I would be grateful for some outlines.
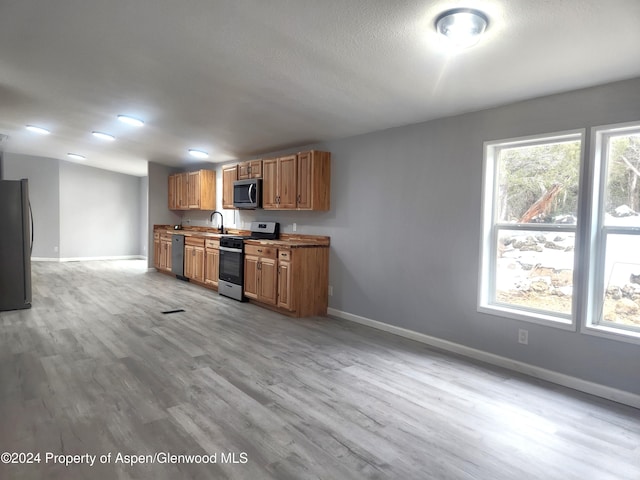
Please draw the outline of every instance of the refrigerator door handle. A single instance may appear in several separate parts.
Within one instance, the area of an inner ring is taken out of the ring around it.
[[[31,204],[29,200],[29,210],[31,226],[31,238],[30,251],[30,255],[32,255],[34,240],[34,229],[33,214]]]

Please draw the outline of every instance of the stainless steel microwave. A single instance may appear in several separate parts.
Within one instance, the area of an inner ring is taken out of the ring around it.
[[[252,209],[261,208],[262,204],[262,179],[250,179],[244,180],[234,181],[233,188],[233,201],[234,207],[242,209]]]

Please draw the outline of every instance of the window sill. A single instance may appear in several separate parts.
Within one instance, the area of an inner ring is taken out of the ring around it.
[[[581,333],[598,337],[611,339],[617,341],[621,341],[640,345],[640,332],[633,331],[624,329],[601,325],[586,325],[581,328]]]
[[[543,325],[570,331],[576,331],[575,323],[570,319],[567,319],[545,314],[527,311],[500,305],[479,305],[477,309],[478,312],[517,320],[525,322]]]

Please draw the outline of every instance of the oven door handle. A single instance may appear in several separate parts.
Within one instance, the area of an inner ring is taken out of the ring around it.
[[[219,247],[219,250],[222,251],[237,253],[242,253],[243,251],[242,249],[238,249],[226,247]]]

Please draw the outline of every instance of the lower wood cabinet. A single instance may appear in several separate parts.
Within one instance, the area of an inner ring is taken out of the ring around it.
[[[278,274],[277,297],[277,306],[289,310],[293,310],[293,305],[291,301],[291,250],[279,250],[278,257],[278,266],[277,270]]]
[[[328,304],[328,275],[329,247],[280,248],[245,245],[245,296],[251,299],[297,317],[317,316],[326,316]]]
[[[217,288],[219,280],[219,240],[205,240],[205,258],[204,281],[205,284],[213,286]]]
[[[266,247],[251,245],[245,245],[244,286],[244,293],[247,298],[251,298],[270,305],[276,305],[277,301],[277,249],[270,247]]]
[[[171,265],[172,240],[171,235],[155,233],[154,236],[154,265],[158,270],[170,271],[172,264]]]
[[[184,258],[184,276],[193,280],[204,283],[205,261],[205,241],[203,238],[191,237],[185,237]]]
[[[289,245],[285,242],[279,242],[278,246],[261,244],[250,240],[245,246],[244,267],[244,295],[255,303],[295,317],[326,316],[328,305],[328,282],[329,244],[305,245],[300,243]],[[184,276],[209,288],[217,289],[219,282],[219,238],[201,237],[196,235],[185,236],[184,259]],[[161,271],[171,272],[172,234],[159,232],[154,232],[154,266]]]
[[[157,269],[161,268],[160,267],[161,246],[160,237],[160,233],[158,232],[154,232],[153,252],[154,266]]]

